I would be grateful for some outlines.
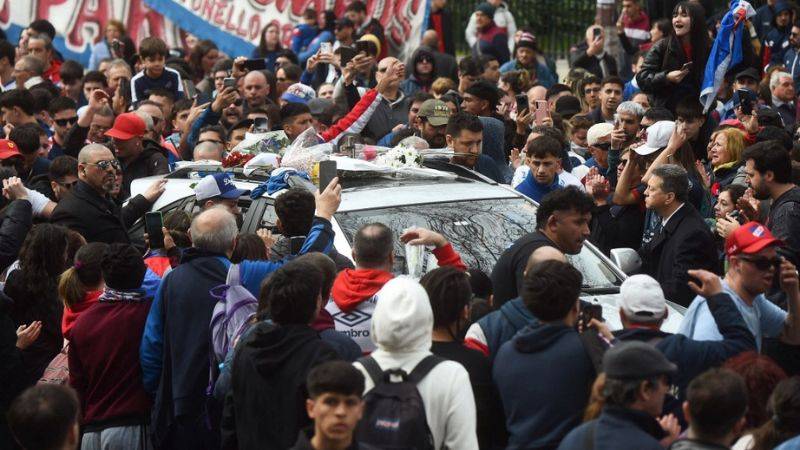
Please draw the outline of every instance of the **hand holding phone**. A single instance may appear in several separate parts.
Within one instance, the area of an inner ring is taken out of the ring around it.
[[[226,77],[223,81],[223,90],[224,88],[235,87],[236,85],[236,78],[228,77]]]
[[[253,125],[253,133],[265,133],[270,131],[269,123],[268,118],[264,117],[255,117]]]
[[[528,99],[526,94],[519,94],[515,96],[516,102],[516,106],[517,114],[519,115],[524,113],[524,111],[529,109],[529,104]]]
[[[323,54],[331,54],[333,53],[332,48],[332,44],[329,42],[322,42],[320,45],[320,53]]]
[[[148,235],[149,245],[151,249],[159,249],[164,248],[163,221],[162,213],[159,211],[154,212],[149,212],[145,214],[145,231]]]
[[[535,121],[536,125],[542,125],[545,119],[549,117],[549,110],[547,101],[543,100],[536,100],[535,105]]]
[[[693,65],[693,64],[691,61],[686,63],[682,66],[681,71],[687,71],[691,69]]]
[[[337,165],[336,161],[332,160],[327,160],[319,162],[319,191],[322,192],[330,183],[337,175]]]

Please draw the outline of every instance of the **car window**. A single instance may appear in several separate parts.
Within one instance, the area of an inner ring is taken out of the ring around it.
[[[502,252],[521,236],[535,229],[536,206],[522,199],[490,199],[482,200],[407,206],[337,213],[335,217],[348,241],[352,243],[354,234],[362,225],[378,222],[388,225],[397,237],[406,229],[413,226],[429,228],[445,235],[459,253],[468,267],[479,268],[489,274]],[[622,283],[598,256],[585,246],[581,254],[570,257],[572,264],[582,272],[586,287],[607,287]],[[396,239],[394,273],[408,273],[404,246]],[[430,257],[426,270],[435,267]]]

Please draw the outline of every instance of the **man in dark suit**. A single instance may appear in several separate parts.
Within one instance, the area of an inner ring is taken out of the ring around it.
[[[661,219],[661,229],[650,242],[640,248],[639,253],[643,260],[643,271],[657,280],[661,285],[666,298],[683,306],[688,306],[695,297],[688,285],[689,276],[687,271],[691,269],[704,269],[719,273],[718,260],[714,238],[702,217],[692,205],[687,203],[688,189],[688,177],[686,171],[678,165],[667,164],[656,168],[647,182],[647,188],[645,192],[645,203],[648,209],[653,210]]]

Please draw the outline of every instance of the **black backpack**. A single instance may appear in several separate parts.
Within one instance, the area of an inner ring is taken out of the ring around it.
[[[426,418],[424,405],[416,385],[437,365],[445,359],[430,354],[420,361],[409,374],[399,368],[383,371],[374,359],[368,356],[358,359],[376,386],[366,394],[363,416],[357,428],[355,440],[366,447],[396,450],[434,450],[434,441]],[[400,377],[401,381],[392,381],[392,376]]]

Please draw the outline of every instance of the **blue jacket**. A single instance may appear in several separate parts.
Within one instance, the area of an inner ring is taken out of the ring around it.
[[[291,50],[296,54],[306,51],[308,46],[309,46],[314,38],[320,33],[316,26],[305,24],[300,24],[295,26],[292,32],[291,45]]]
[[[321,43],[326,42],[334,43],[335,39],[335,35],[330,30],[322,30],[308,43],[305,51],[298,52],[298,59],[301,67],[305,67],[307,60],[316,53],[320,49]]]
[[[557,83],[557,79],[546,65],[537,61],[536,66],[536,82],[548,89]],[[502,65],[499,70],[501,74],[517,70],[526,70],[518,64],[516,60],[511,60]]]
[[[558,450],[570,450],[590,448],[594,450],[664,450],[659,441],[667,435],[655,419],[642,412],[610,405],[604,408],[599,418],[586,423],[571,431],[558,446]]]
[[[210,289],[225,283],[230,262],[225,256],[213,254],[192,248],[185,251],[181,265],[166,274],[159,287],[145,325],[140,351],[144,387],[149,392],[156,394],[153,410],[152,426],[156,442],[161,442],[177,416],[185,415],[196,418],[203,410],[204,393],[209,381],[209,324],[216,301],[209,293]],[[315,218],[310,232],[301,250],[301,254],[316,251],[325,252],[332,244],[334,234],[330,222],[321,218]],[[284,262],[244,261],[241,265],[242,284],[253,292],[263,279],[283,264]]]
[[[509,436],[507,449],[554,449],[569,431],[580,424],[583,412],[588,402],[591,384],[597,374],[577,331],[563,324],[545,324],[539,323],[525,328],[512,340],[502,345],[494,361],[493,376],[503,403]]]
[[[184,160],[191,161],[193,160],[193,150],[199,138],[201,129],[208,125],[218,124],[222,116],[218,113],[214,112],[209,105],[192,124],[190,128],[186,143],[186,148],[180,148],[181,155]]]
[[[516,335],[518,331],[526,326],[535,324],[537,320],[531,313],[525,305],[521,298],[518,297],[505,303],[497,310],[492,312],[478,320],[478,324],[482,330],[486,339],[490,359],[494,359],[498,351],[503,344],[510,340]]]
[[[774,27],[767,35],[765,42],[765,45],[770,48],[770,63],[783,63],[785,54],[790,47],[789,38],[789,29],[783,30]]]
[[[786,71],[791,74],[795,82],[795,87],[796,89],[800,88],[800,52],[796,47],[790,46],[786,51],[783,59],[783,63],[787,70]]]
[[[559,183],[558,176],[554,177],[554,182],[547,186],[542,185],[533,178],[532,172],[529,172],[525,179],[516,188],[516,190],[537,202],[541,202],[542,198],[547,194],[562,187]]]
[[[680,334],[672,334],[645,328],[635,328],[620,330],[614,334],[619,341],[636,341],[651,342],[656,341],[655,346],[672,362],[678,366],[678,372],[672,382],[679,388],[679,399],[685,398],[685,390],[692,379],[712,367],[720,365],[730,358],[742,352],[756,350],[756,341],[747,327],[732,298],[726,292],[707,298],[710,310],[724,339],[720,341],[697,341]]]

